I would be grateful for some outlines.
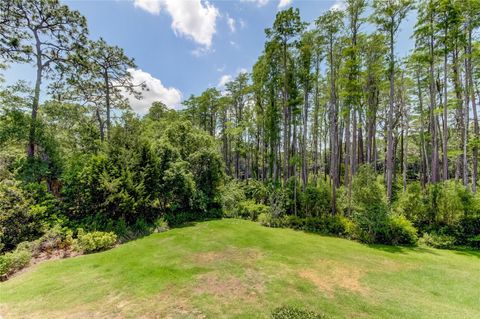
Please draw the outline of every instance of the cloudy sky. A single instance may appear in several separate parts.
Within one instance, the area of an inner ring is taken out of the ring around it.
[[[194,0],[63,0],[73,9],[79,10],[87,19],[91,38],[96,39],[102,36],[108,43],[124,48],[127,55],[135,59],[138,68],[131,70],[135,80],[147,82],[150,91],[144,93],[144,100],[132,102],[134,109],[140,113],[145,113],[153,101],[160,100],[172,108],[180,108],[182,100],[193,94],[198,94],[209,87],[220,87],[230,80],[241,71],[250,70],[263,48],[265,38],[264,29],[271,26],[278,11],[291,6],[298,7],[304,21],[311,22],[328,9],[341,9],[345,6],[341,0],[230,0],[216,1]],[[398,40],[397,50],[401,55],[406,53],[413,47],[410,38],[414,21],[412,14],[403,25]],[[20,79],[33,79],[32,67],[14,65],[4,74],[9,83]],[[369,26],[363,26],[368,31]]]

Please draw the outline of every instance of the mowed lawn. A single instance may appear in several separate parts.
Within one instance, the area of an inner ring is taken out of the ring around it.
[[[272,310],[279,306],[290,305],[316,311],[337,318],[480,318],[480,254],[476,252],[461,252],[420,248],[369,246],[347,240],[283,229],[266,228],[252,222],[239,220],[215,220],[175,229],[130,242],[107,252],[42,263],[5,282],[0,284],[0,314],[4,319],[23,318],[268,318]]]

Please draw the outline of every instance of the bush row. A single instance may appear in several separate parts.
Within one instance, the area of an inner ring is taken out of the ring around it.
[[[343,187],[338,189],[337,210],[332,215],[331,206],[331,190],[328,182],[321,180],[313,181],[303,189],[291,180],[284,184],[265,183],[249,180],[243,182],[233,181],[228,182],[222,191],[222,204],[225,216],[258,220],[264,225],[272,227],[284,227],[351,238],[367,243],[373,243],[397,245],[415,245],[422,236],[421,243],[439,248],[449,248],[460,246],[480,248],[480,198],[461,185],[450,181],[430,186],[422,190],[418,184],[412,183],[405,192],[397,191],[393,205],[387,205],[383,180],[368,167],[363,165],[359,170],[352,182],[352,187],[349,191]]]
[[[0,278],[4,280],[14,273],[29,265],[32,258],[45,254],[47,258],[52,254],[61,252],[61,257],[65,257],[75,253],[93,253],[111,248],[117,243],[117,237],[114,233],[97,231],[91,232],[86,232],[79,228],[75,239],[71,230],[65,228],[55,227],[50,229],[42,236],[34,241],[20,243],[13,251],[0,255]]]

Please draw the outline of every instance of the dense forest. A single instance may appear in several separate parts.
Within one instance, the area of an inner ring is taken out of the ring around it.
[[[86,18],[55,0],[5,0],[0,2],[0,71],[12,64],[30,64],[37,77],[0,87],[0,253],[0,275],[4,277],[29,263],[30,257],[60,249],[67,255],[75,251],[91,252],[190,221],[224,217],[252,219],[270,227],[285,227],[346,237],[368,243],[416,245],[418,241],[437,248],[480,247],[480,196],[477,191],[480,134],[477,106],[480,101],[480,43],[477,37],[480,24],[480,2],[476,0],[429,0],[413,2],[409,0],[346,0],[344,10],[329,10],[310,23],[301,20],[299,9],[291,8],[278,12],[272,26],[265,30],[265,45],[251,71],[241,73],[223,88],[213,87],[184,101],[182,110],[168,109],[162,101],[154,102],[146,115],[140,116],[131,110],[128,95],[141,99],[145,83],[134,83],[129,71],[136,63],[120,48],[100,39],[89,38]],[[414,50],[401,59],[397,54],[399,33],[406,18],[415,16]]]

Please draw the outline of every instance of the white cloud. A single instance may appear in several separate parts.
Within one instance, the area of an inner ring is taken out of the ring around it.
[[[235,19],[232,18],[227,14],[226,20],[227,18],[227,23],[231,32],[235,32],[236,30],[236,23]]]
[[[336,0],[336,1],[330,8],[330,10],[335,11],[342,11],[346,10],[346,5],[344,1],[342,0]]]
[[[200,46],[195,49],[191,51],[191,54],[196,57],[200,57],[206,55],[206,54],[211,52],[215,52],[215,50],[210,48]]]
[[[270,1],[268,0],[241,0],[241,2],[244,2],[253,3],[260,7],[263,6],[264,6]],[[282,8],[287,6],[291,4],[292,2],[292,0],[279,0],[278,7],[278,8]]]
[[[291,4],[292,2],[292,0],[280,0],[278,4],[278,8],[282,8],[287,6]]]
[[[158,15],[159,14],[161,9],[161,5],[160,1],[152,0],[134,0],[134,6],[142,9],[152,14]]]
[[[128,69],[129,73],[132,75],[134,84],[138,84],[145,83],[147,89],[142,92],[143,98],[139,100],[134,98],[133,96],[127,96],[134,111],[140,114],[146,114],[152,103],[156,101],[160,101],[170,108],[179,108],[182,97],[181,91],[173,87],[165,87],[160,80],[152,76],[151,74],[140,69]]]
[[[221,76],[218,84],[217,87],[223,89],[228,82],[232,81],[232,76],[228,74],[227,75],[223,75]]]
[[[226,84],[231,81],[234,80],[234,76],[233,75],[229,74],[225,74],[221,76],[217,85],[217,89],[218,88],[223,91],[224,91],[225,87]],[[235,76],[237,76],[242,73],[248,73],[248,70],[244,68],[239,68],[236,70],[236,74]]]
[[[237,70],[237,74],[246,73],[248,73],[248,70],[245,68],[240,68]]]
[[[270,1],[268,0],[241,0],[241,2],[245,2],[254,3],[259,6],[263,6],[267,4]]]
[[[187,1],[179,0],[134,0],[134,6],[142,9],[152,14],[159,14],[162,9],[165,9],[172,18],[172,22],[171,26],[176,35],[184,36],[191,39],[207,48],[211,48],[212,38],[216,31],[216,19],[220,14],[217,8],[207,1],[197,0],[191,0]]]

